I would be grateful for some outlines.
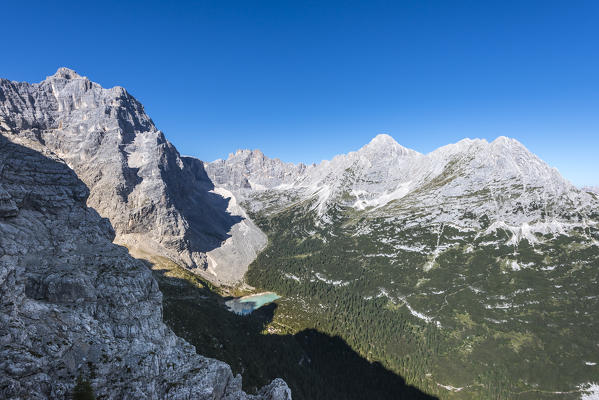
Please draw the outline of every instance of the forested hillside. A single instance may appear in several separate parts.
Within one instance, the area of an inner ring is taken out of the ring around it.
[[[359,233],[364,220],[352,210],[338,208],[331,212],[331,224],[314,223],[310,204],[301,204],[273,216],[254,216],[260,227],[269,233],[269,246],[251,266],[246,280],[252,285],[277,292],[285,298],[273,326],[282,325],[297,331],[310,328],[329,335],[338,335],[360,354],[405,377],[408,383],[443,398],[475,399],[480,398],[506,399],[579,398],[579,385],[596,380],[598,375],[599,309],[597,289],[599,274],[599,249],[587,238],[599,236],[597,227],[555,237],[547,235],[542,242],[531,244],[526,238],[514,245],[508,244],[511,235],[501,230],[492,233],[462,232],[449,225],[440,225],[433,231],[420,227],[405,228],[400,224],[378,219],[368,222],[374,228],[366,234]],[[399,250],[386,243],[385,238],[400,240],[405,249]],[[414,250],[428,247],[446,249],[438,254]]]

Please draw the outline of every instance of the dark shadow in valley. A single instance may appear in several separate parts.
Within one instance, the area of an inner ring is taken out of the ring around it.
[[[177,334],[196,346],[199,354],[225,361],[232,367],[234,373],[242,373],[244,390],[252,392],[277,377],[283,378],[291,388],[293,399],[435,399],[407,384],[403,378],[376,362],[372,363],[360,356],[341,337],[332,337],[310,328],[295,334],[270,334],[265,331],[275,315],[277,304],[266,305],[247,316],[239,316],[228,311],[223,303],[231,297],[224,298],[215,293],[188,272],[177,269],[154,269],[154,274],[163,293],[164,320]]]
[[[184,240],[193,252],[208,252],[221,246],[223,241],[231,237],[230,233],[233,226],[244,220],[243,216],[231,214],[228,209],[230,200],[214,192],[215,186],[206,172],[201,160],[190,157],[181,156],[180,160],[183,164],[179,165],[177,150],[164,139],[164,145],[171,147],[165,154],[166,159],[161,167],[162,178],[166,184],[169,199],[172,204],[185,219],[187,223]]]

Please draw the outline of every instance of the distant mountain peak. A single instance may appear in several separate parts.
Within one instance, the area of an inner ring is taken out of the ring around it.
[[[492,143],[503,144],[507,144],[516,142],[520,143],[517,140],[506,136],[498,136],[496,139],[491,142]]]
[[[387,134],[381,133],[382,134],[377,134],[370,142],[370,144],[398,144],[393,137]]]
[[[71,79],[82,78],[77,72],[72,69],[65,67],[60,67],[56,72],[54,75],[47,77],[47,79],[53,79],[51,78],[58,79],[67,79],[67,80]]]
[[[412,210],[422,209],[427,218],[456,222],[466,210],[477,215],[492,215],[506,223],[518,224],[542,220],[550,207],[553,215],[560,215],[559,207],[586,207],[591,200],[588,194],[579,192],[553,168],[541,160],[517,140],[501,136],[490,142],[484,139],[466,139],[444,146],[424,155],[400,145],[389,135],[379,134],[359,150],[336,156],[332,159],[310,167],[302,168],[280,165],[265,167],[264,163],[245,163],[239,159],[208,165],[207,171],[217,185],[222,185],[250,199],[247,189],[272,189],[283,199],[291,193],[296,198],[315,198],[319,215],[323,215],[329,205],[339,202],[359,210],[383,210],[383,206],[392,205]],[[523,206],[534,209],[536,213],[520,211]],[[440,204],[447,208],[442,213],[435,211]],[[545,215],[540,210],[539,204],[543,204]],[[281,195],[287,189],[289,193]]]
[[[256,157],[263,158],[265,157],[262,151],[258,149],[251,150],[249,149],[239,149],[234,153],[229,153],[228,158],[229,159],[231,159],[237,157]]]
[[[519,158],[523,160],[537,160],[537,157],[525,147],[522,143],[515,139],[504,136],[500,136],[490,142],[485,139],[475,138],[466,138],[454,143],[443,146],[429,153],[429,156],[438,157],[447,157],[453,154],[475,154],[480,158],[491,160],[489,157],[496,158]]]
[[[499,147],[511,149],[519,149],[526,150],[528,153],[528,149],[520,142],[516,139],[504,136],[499,136],[489,144],[494,147]]]
[[[387,134],[378,134],[366,145],[361,148],[358,152],[387,153],[394,155],[406,156],[420,154],[414,150],[405,147],[401,145],[391,136]]]

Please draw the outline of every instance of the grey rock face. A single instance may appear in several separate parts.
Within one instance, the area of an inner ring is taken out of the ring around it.
[[[223,161],[219,160],[204,166],[215,183],[233,191],[249,210],[264,214],[275,213],[293,204],[306,203],[315,211],[318,222],[327,223],[330,219],[328,213],[339,206],[351,208],[367,217],[380,217],[393,218],[411,226],[445,223],[453,224],[463,229],[480,228],[479,219],[483,216],[490,218],[494,228],[502,227],[525,234],[529,231],[544,233],[567,231],[574,227],[574,220],[582,222],[598,206],[594,196],[576,188],[552,168],[530,152],[517,140],[501,137],[491,142],[467,139],[445,146],[425,155],[401,146],[389,135],[378,135],[368,144],[357,151],[335,157],[331,160],[307,167],[266,159],[256,152],[240,151]],[[244,180],[248,182],[259,182],[259,185],[243,185]]]
[[[173,334],[162,322],[161,294],[148,268],[130,256],[125,248],[112,244],[114,233],[108,221],[86,205],[89,189],[63,161],[34,139],[0,133],[0,180],[3,211],[0,215],[0,399],[65,399],[70,394],[79,373],[89,376],[97,397],[120,399],[253,399],[286,400],[292,398],[284,381],[276,380],[256,395],[248,395],[241,390],[241,377],[234,377],[226,364],[196,354],[193,347]]]
[[[271,159],[267,157],[259,150],[239,150],[235,153],[231,153],[226,160],[218,160],[205,164],[205,166],[211,178],[216,186],[228,187],[234,190],[243,189],[250,189],[261,190],[274,187],[291,182],[306,170],[306,165],[300,164],[285,163],[278,159]]]
[[[165,256],[216,283],[234,284],[240,280],[258,251],[266,244],[266,237],[246,216],[236,212],[229,204],[234,198],[228,199],[213,191],[214,186],[206,174],[202,161],[189,157],[182,157],[145,113],[142,105],[121,87],[106,89],[69,69],[62,68],[39,84],[21,83],[0,79],[0,130],[17,134],[45,145],[67,163],[90,190],[88,205],[97,210],[101,216],[109,218],[116,232],[116,242],[154,254]],[[0,191],[0,213],[13,213],[9,200]],[[220,247],[231,247],[232,241],[240,251],[232,253]]]

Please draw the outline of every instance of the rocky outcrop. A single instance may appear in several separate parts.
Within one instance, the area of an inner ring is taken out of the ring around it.
[[[89,189],[64,162],[40,143],[39,137],[31,139],[0,133],[0,194],[2,210],[0,216],[0,399],[68,399],[78,375],[87,376],[98,398],[125,399],[257,399],[280,400],[291,398],[289,388],[278,378],[254,396],[241,391],[241,378],[233,376],[228,365],[196,354],[193,347],[173,334],[162,321],[161,294],[151,272],[142,262],[132,258],[125,248],[112,243],[114,233],[108,220],[101,218],[95,210],[86,206]],[[90,156],[82,149],[81,158]],[[20,125],[25,120],[16,115]]]
[[[266,244],[266,238],[247,216],[228,205],[234,198],[221,197],[206,174],[202,161],[189,157],[182,157],[146,114],[142,105],[122,87],[106,89],[69,69],[62,68],[42,82],[34,84],[16,82],[0,79],[0,131],[11,132],[44,145],[66,162],[90,190],[88,205],[110,220],[116,232],[116,242],[147,253],[165,256],[216,283],[233,284],[240,281],[257,252]],[[13,213],[10,203],[0,192],[0,213]],[[226,251],[232,247],[245,249],[237,252]]]

